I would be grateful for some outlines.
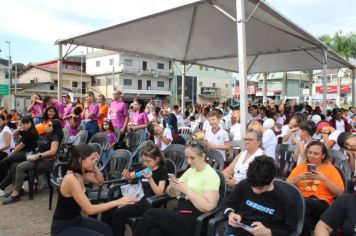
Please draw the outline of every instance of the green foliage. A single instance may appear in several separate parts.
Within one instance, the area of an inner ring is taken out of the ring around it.
[[[346,33],[348,34],[343,34],[342,31],[337,31],[333,36],[325,35],[320,36],[319,39],[323,42],[329,47],[339,54],[344,57],[349,61],[351,59],[356,58],[356,35],[352,32]]]

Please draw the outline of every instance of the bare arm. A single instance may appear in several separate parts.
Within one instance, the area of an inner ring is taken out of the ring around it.
[[[166,185],[166,181],[164,180],[159,181],[158,185],[154,182],[153,178],[149,178],[148,181],[151,188],[156,196],[160,196],[164,194],[165,187]]]
[[[21,150],[25,147],[25,144],[21,142],[17,145],[16,146],[12,151],[13,152],[9,153],[9,155],[13,153],[17,152]]]
[[[0,149],[0,151],[3,151],[9,148],[10,146],[11,140],[11,136],[7,131],[4,135],[4,144]]]
[[[102,175],[102,174],[96,165],[95,166],[93,171],[89,173],[85,173],[83,176],[84,180],[90,182],[94,184],[100,184],[104,182],[105,180]]]
[[[208,143],[208,147],[211,148],[223,150],[230,150],[230,142],[228,141],[226,142],[223,143],[225,144],[217,145],[219,144]]]
[[[314,235],[317,236],[323,236],[330,235],[332,232],[333,231],[331,227],[330,227],[321,220],[319,220],[315,228]]]
[[[237,163],[240,156],[240,153],[239,155],[235,157],[233,161],[230,163],[228,167],[227,167],[223,170],[223,174],[225,177],[226,178],[230,178],[232,177],[234,173],[234,169],[236,165],[236,163]]]

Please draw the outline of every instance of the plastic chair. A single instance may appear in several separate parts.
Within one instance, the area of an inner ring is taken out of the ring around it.
[[[102,149],[104,149],[107,145],[109,141],[107,135],[103,132],[99,132],[101,133],[97,133],[93,135],[90,139],[88,143],[97,143],[101,145]],[[101,157],[101,152],[100,155]]]
[[[54,189],[55,187],[57,191],[59,191],[60,185],[67,170],[67,162],[64,162],[56,161],[54,165],[52,173],[50,178],[49,193],[49,210],[51,210],[52,206],[52,202]]]
[[[351,168],[350,170],[348,159],[346,155],[340,151],[332,149],[328,149],[327,151],[329,159],[328,159],[333,165],[337,167],[342,171],[344,176],[346,179],[347,180],[351,180]]]
[[[185,171],[187,169],[188,165],[187,161],[186,161],[184,152],[185,150],[185,145],[177,144],[171,144],[171,145],[167,147],[164,151],[164,155],[166,159],[169,159],[174,162],[177,168],[177,173],[178,175]]]
[[[277,144],[275,152],[275,156],[278,167],[277,177],[286,178],[287,178],[294,167],[295,167],[296,163],[293,159],[293,154],[296,149],[296,145],[284,144]]]
[[[207,154],[205,158],[209,165],[215,169],[221,171],[223,171],[224,167],[224,159],[222,153],[215,149],[209,149]]]
[[[299,190],[293,185],[287,182],[282,180],[276,179],[274,184],[277,184],[281,186],[281,188],[286,190],[290,195],[289,195],[292,199],[293,203],[295,204],[294,211],[297,211],[298,219],[297,223],[296,221],[295,223],[296,225],[296,229],[288,236],[298,236],[301,234],[303,227],[304,222],[305,206],[304,198],[303,197]],[[208,225],[207,236],[213,236],[217,235],[218,228],[221,223],[227,222],[227,218],[225,215],[221,214],[222,215],[217,216],[209,221]]]
[[[153,144],[154,143],[150,140],[146,140],[148,141],[145,141],[141,143],[139,143],[135,149],[135,150],[132,154],[132,166],[134,171],[135,169],[136,171],[135,166],[138,166],[142,164],[141,155],[142,148],[146,146],[150,143],[151,144]]]
[[[189,134],[179,134],[179,136],[183,137],[186,143],[186,144],[192,141],[192,136]]]
[[[141,143],[143,141],[141,136],[138,134],[134,132],[128,132],[126,136],[127,144],[128,144],[128,148],[131,153],[135,153],[136,150]]]
[[[103,149],[103,146],[101,144],[97,143],[89,143],[88,145],[92,146],[96,151],[99,155],[99,157],[101,157]]]
[[[72,143],[73,145],[77,145],[85,143],[87,139],[88,135],[88,131],[84,130],[80,130],[75,137],[73,142]]]
[[[178,134],[187,134],[191,135],[192,133],[192,131],[190,127],[179,127],[178,130]]]

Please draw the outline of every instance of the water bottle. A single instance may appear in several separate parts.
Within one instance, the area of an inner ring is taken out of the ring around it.
[[[142,176],[142,174],[150,174],[151,172],[151,171],[150,167],[148,167],[140,171],[135,173],[136,178],[141,178]]]

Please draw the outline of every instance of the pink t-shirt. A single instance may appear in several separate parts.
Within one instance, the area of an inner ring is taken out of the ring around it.
[[[107,135],[109,142],[110,145],[116,142],[117,141],[117,137],[115,133],[109,130],[104,132],[106,133],[105,134]]]
[[[79,127],[81,123],[81,117],[79,116],[78,115],[75,119],[74,117],[75,121],[75,125],[72,124],[71,119],[67,119],[66,122],[65,127],[69,132],[69,136],[75,136],[79,131]]]
[[[33,106],[34,117],[39,117],[40,119],[43,115],[43,104],[39,103],[35,103]]]
[[[95,103],[91,103],[89,106],[88,112],[93,114],[92,118],[90,119],[92,120],[97,120],[98,118],[99,108],[99,104]],[[85,119],[89,119],[90,118],[85,117]]]
[[[65,104],[64,109],[64,116],[66,116],[72,113],[73,107],[71,103],[67,103],[69,104]]]
[[[149,122],[148,117],[146,112],[138,113],[140,112],[135,112],[131,114],[130,121],[131,125],[134,126],[146,124],[150,123]]]
[[[63,103],[57,100],[56,101],[53,106],[55,107],[59,115],[59,116],[63,116],[64,114],[64,107]]]
[[[115,128],[119,128],[119,129],[123,128],[125,120],[125,119],[128,115],[128,109],[126,103],[122,101],[118,101],[112,100],[110,106],[110,110],[109,117],[114,127]]]

